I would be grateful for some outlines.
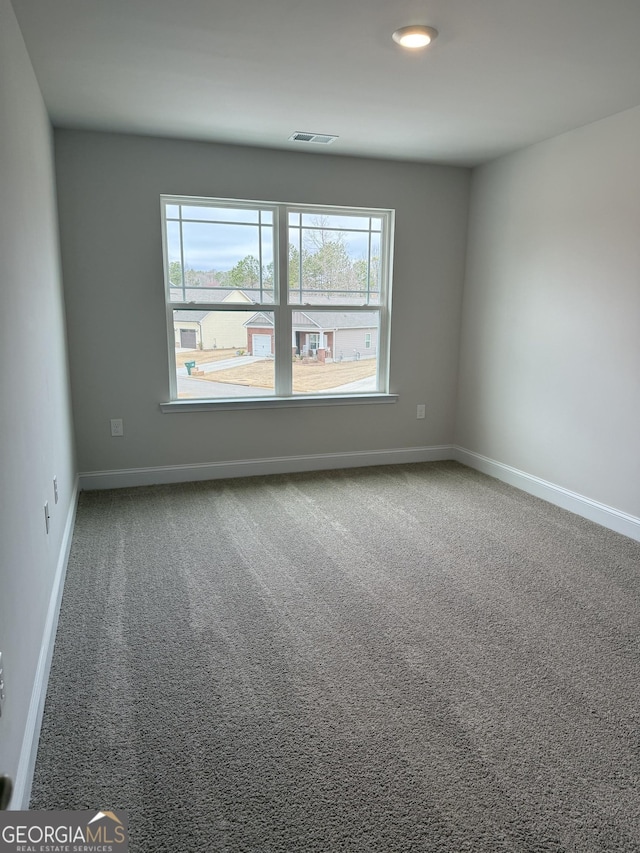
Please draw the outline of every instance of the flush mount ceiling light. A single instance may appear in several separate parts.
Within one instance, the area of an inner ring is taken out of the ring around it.
[[[393,40],[405,48],[413,49],[417,49],[425,47],[431,43],[438,35],[438,31],[432,27],[421,25],[411,25],[399,29],[394,32],[392,36]]]

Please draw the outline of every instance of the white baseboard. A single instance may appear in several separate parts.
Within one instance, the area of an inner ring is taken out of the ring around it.
[[[640,541],[640,519],[584,496],[485,456],[455,445],[432,446],[278,457],[211,463],[126,469],[121,470],[85,472],[78,475],[81,490],[107,489],[182,482],[345,468],[434,461],[455,460],[631,538]]]
[[[16,775],[13,794],[9,808],[13,810],[28,810],[33,778],[48,682],[69,555],[71,547],[80,486],[78,478],[76,478],[69,506],[58,558],[43,634],[43,638],[31,698]]]
[[[308,471],[444,460],[451,459],[453,450],[451,445],[390,449],[374,451],[361,451],[280,457],[188,465],[155,467],[81,473],[79,477],[81,490],[108,489],[146,485],[274,474],[284,474]]]
[[[507,483],[533,495],[631,538],[640,541],[640,518],[631,515],[517,469],[461,447],[455,445],[452,449],[452,458],[461,463]]]

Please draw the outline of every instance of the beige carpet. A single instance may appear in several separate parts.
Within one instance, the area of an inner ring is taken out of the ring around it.
[[[133,851],[217,851],[262,853],[426,851],[433,853],[567,852],[640,851],[640,545],[455,463],[436,463],[85,493],[81,497],[54,658],[32,798],[33,808],[123,808],[129,815]]]

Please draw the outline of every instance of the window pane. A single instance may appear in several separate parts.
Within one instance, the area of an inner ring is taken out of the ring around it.
[[[207,303],[234,302],[249,304],[274,304],[273,290],[269,289],[263,289],[261,300],[259,290],[238,289],[231,287],[188,287],[184,288],[171,286],[169,300],[171,302],[183,302],[201,304]]]
[[[289,227],[289,302],[295,304],[380,305],[380,279],[381,233],[369,231],[370,218],[366,217],[302,214],[303,227]],[[367,230],[355,231],[337,227],[343,223],[365,225]]]
[[[233,208],[200,206],[192,206],[182,205],[182,218],[188,220],[199,220],[216,221],[238,223],[247,223],[258,224],[258,210],[254,209]]]
[[[180,227],[179,222],[169,220],[166,224],[166,232],[167,254],[169,285],[171,289],[176,288],[181,288],[183,283],[182,278],[181,248]],[[182,295],[177,295],[176,299],[183,299]],[[180,289],[179,294],[183,293]]]
[[[326,291],[300,289],[298,287],[289,290],[289,302],[294,305],[325,306],[332,305],[337,306],[377,306],[381,305],[379,292],[373,291],[368,292],[364,291]]]
[[[261,248],[262,254],[261,262],[262,264],[262,282],[264,291],[271,294],[271,302],[274,285],[274,250],[273,237],[274,229],[270,226],[264,226],[261,228],[262,242]],[[265,299],[260,301],[266,301]]]
[[[179,205],[166,205],[166,217],[175,219],[179,217]]]
[[[273,266],[274,254],[272,225],[252,226],[229,223],[183,222],[181,227],[182,239],[182,252],[184,263],[184,284],[192,293],[182,301],[213,302],[220,300],[197,292],[201,288],[222,288],[241,291],[257,302],[273,301]],[[167,232],[179,224],[171,222],[167,224]],[[179,278],[179,267],[175,272],[175,279]]]
[[[180,226],[178,222],[172,221],[167,223],[167,245],[169,261],[180,261],[181,257],[181,249]]]
[[[358,215],[343,215],[312,213],[302,213],[302,227],[316,227],[320,226],[326,228],[369,230],[370,217]]]
[[[173,314],[177,399],[219,399],[268,396],[274,394],[274,318],[272,312],[175,310]]]
[[[184,222],[182,227],[185,268],[200,271],[230,269],[245,257],[249,256],[258,257],[258,229],[231,224]]]
[[[367,285],[369,294],[377,294],[376,304],[379,304],[379,299],[381,283],[381,264],[382,250],[381,245],[382,237],[381,233],[372,233],[370,245],[369,267],[367,277]]]
[[[295,351],[293,367],[293,390],[294,394],[341,393],[368,393],[378,390],[379,312],[321,312],[295,310],[292,314],[292,323]]]

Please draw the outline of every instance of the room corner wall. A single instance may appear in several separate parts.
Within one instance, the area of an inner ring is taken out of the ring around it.
[[[629,515],[631,521],[640,519],[640,288],[640,108],[635,108],[513,154],[476,170],[472,182],[466,279],[464,292],[456,444],[475,455],[522,472]]]
[[[3,658],[6,697],[0,722],[0,773],[12,776],[16,785],[11,808],[25,807],[28,796],[32,765],[55,616],[75,505],[76,483],[59,254],[51,127],[26,49],[9,0],[0,0],[0,239],[2,310],[0,314],[0,401],[0,648]],[[50,504],[50,532],[46,534],[44,503]],[[58,477],[59,501],[54,501],[53,476]]]
[[[417,164],[71,130],[55,131],[62,250],[79,469],[95,484],[94,473],[128,477],[142,468],[160,479],[167,474],[159,468],[179,468],[190,478],[194,466],[227,464],[244,460],[271,461],[352,454],[357,465],[357,454],[434,448],[452,443],[470,169]],[[160,208],[161,193],[389,208],[396,210],[390,390],[400,396],[396,405],[314,407],[163,414],[159,405],[170,397],[163,284]],[[109,418],[124,418],[124,436],[114,440],[109,433]],[[427,418],[416,420],[417,403],[427,404]]]

